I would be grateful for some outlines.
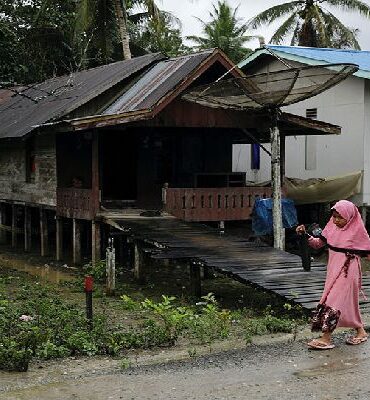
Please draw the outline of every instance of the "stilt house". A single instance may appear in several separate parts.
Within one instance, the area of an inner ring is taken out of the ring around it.
[[[216,49],[169,59],[160,54],[151,54],[51,79],[41,83],[21,88],[3,89],[0,93],[0,239],[30,252],[31,247],[41,251],[41,255],[55,254],[57,261],[72,255],[75,263],[81,262],[81,251],[94,262],[101,257],[102,235],[107,224],[112,224],[112,215],[130,213],[139,217],[146,210],[158,210],[186,221],[220,221],[249,219],[255,196],[270,196],[270,187],[247,187],[245,173],[235,173],[232,169],[232,148],[235,143],[270,142],[269,117],[262,112],[237,111],[209,108],[183,100],[182,95],[195,86],[211,83],[230,70],[229,76],[241,76],[242,72],[233,65],[222,52]],[[329,134],[341,132],[339,127],[283,112],[279,121],[279,127],[283,136]]]

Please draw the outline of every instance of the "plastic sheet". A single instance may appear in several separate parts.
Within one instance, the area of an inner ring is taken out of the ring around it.
[[[273,230],[273,219],[272,212],[273,202],[271,198],[265,199],[257,199],[255,202],[252,214],[252,228],[255,235],[260,236],[265,235],[272,234]],[[291,199],[282,199],[282,212],[283,228],[292,228],[298,224],[297,215],[296,209],[294,203]]]

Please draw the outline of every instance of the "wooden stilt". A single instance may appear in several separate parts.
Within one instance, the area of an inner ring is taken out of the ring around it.
[[[31,217],[30,208],[26,206],[24,208],[24,248],[25,252],[26,252],[30,251],[31,247]]]
[[[41,256],[45,256],[47,255],[49,250],[48,241],[48,232],[47,217],[46,212],[44,209],[40,208],[40,248]]]
[[[81,226],[80,221],[74,218],[73,219],[73,233],[72,237],[73,243],[73,264],[80,264],[81,262]]]
[[[17,208],[15,204],[12,204],[12,225],[11,230],[12,240],[11,244],[14,249],[17,245],[17,228],[16,224],[17,220]]]
[[[5,208],[3,203],[0,203],[0,244],[5,244],[6,242],[6,230],[4,229],[6,224]]]
[[[113,296],[115,293],[115,250],[113,240],[114,239],[110,239],[109,245],[106,250],[106,273],[107,277],[106,284],[106,294],[109,296]]]
[[[91,231],[91,236],[92,244],[91,249],[92,253],[91,258],[93,266],[94,265],[98,262],[100,261],[101,255],[101,228],[100,223],[96,222],[98,221],[93,220],[92,222]]]
[[[197,297],[201,297],[201,280],[200,265],[194,262],[191,262],[189,267],[190,281],[190,291],[192,296]]]
[[[273,226],[274,244],[274,248],[284,250],[285,244],[285,238],[282,220],[281,191],[281,180],[280,157],[280,136],[279,129],[277,125],[277,110],[273,110],[275,115],[272,116],[273,120],[273,125],[271,129],[271,180],[272,186],[273,210]]]
[[[133,256],[133,260],[134,276],[136,281],[140,284],[146,283],[145,282],[145,278],[143,264],[143,259],[142,254],[137,243],[138,242],[134,242]]]
[[[365,225],[366,227],[367,215],[367,206],[365,205],[364,204],[361,208],[361,214],[363,222]]]
[[[63,221],[61,217],[56,217],[56,260],[60,262],[63,256]]]

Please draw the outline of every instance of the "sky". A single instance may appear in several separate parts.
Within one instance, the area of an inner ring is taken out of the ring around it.
[[[217,0],[157,0],[158,7],[170,12],[181,20],[183,36],[194,35],[202,36],[202,24],[194,17],[198,17],[206,22],[209,21],[209,13],[212,9],[212,4],[217,4]],[[360,33],[358,39],[362,50],[370,50],[370,21],[357,14],[330,9],[346,26],[360,29]],[[274,5],[283,3],[289,0],[228,0],[229,5],[234,8],[239,6],[237,16],[245,22],[262,11]],[[255,31],[249,33],[255,35],[263,35],[267,44],[278,24],[268,27],[264,26]],[[249,48],[255,48],[259,46],[259,41],[256,39],[246,44]],[[364,2],[370,5],[370,0],[361,0]],[[283,44],[289,44],[289,40],[287,42]]]

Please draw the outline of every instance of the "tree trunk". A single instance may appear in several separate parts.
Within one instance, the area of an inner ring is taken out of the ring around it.
[[[130,49],[129,44],[129,36],[127,28],[127,19],[125,16],[125,11],[122,6],[121,1],[122,0],[114,0],[114,6],[116,11],[117,21],[119,29],[122,47],[123,52],[123,56],[125,60],[130,59],[132,58]]]

